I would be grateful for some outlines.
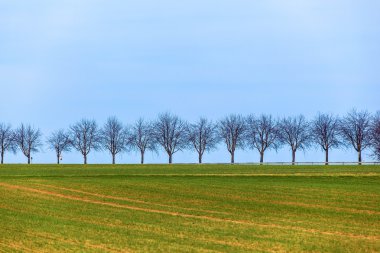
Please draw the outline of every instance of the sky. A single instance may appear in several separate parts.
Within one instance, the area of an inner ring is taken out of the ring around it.
[[[310,120],[319,112],[344,115],[353,108],[375,112],[380,110],[380,14],[380,1],[374,0],[309,0],[256,0],[208,0],[163,0],[159,1],[147,0],[132,1],[124,0],[63,0],[59,1],[41,0],[0,0],[0,122],[9,123],[16,128],[21,122],[41,128],[44,142],[51,132],[61,128],[66,129],[82,118],[95,119],[101,126],[109,116],[116,116],[127,125],[142,117],[153,121],[159,113],[169,111],[191,122],[203,116],[216,121],[231,113],[248,114],[271,114],[276,117],[304,114]],[[331,161],[355,161],[357,156],[352,149],[332,150],[330,157]],[[218,150],[205,155],[204,162],[229,162],[229,155],[222,143]],[[288,146],[266,154],[266,161],[291,161],[291,154]],[[297,161],[323,161],[323,153],[316,147],[304,152],[298,152]],[[42,151],[33,155],[35,163],[54,163],[56,155],[45,146]],[[236,162],[255,162],[260,158],[254,150],[236,152]],[[89,163],[109,163],[111,158],[106,152],[94,152],[89,155]],[[174,154],[174,162],[196,162],[196,153],[189,151]],[[120,163],[139,163],[138,153],[130,152],[117,158]],[[164,163],[168,157],[161,151],[157,154],[147,154],[146,161],[150,163]],[[63,163],[82,163],[82,157],[74,151],[63,155]],[[4,161],[12,163],[26,162],[20,151],[17,155],[8,154]],[[371,160],[366,151],[364,160]]]

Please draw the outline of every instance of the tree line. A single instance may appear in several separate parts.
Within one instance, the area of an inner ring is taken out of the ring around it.
[[[142,165],[146,151],[152,151],[157,152],[161,149],[167,153],[169,163],[173,163],[173,155],[179,151],[192,150],[198,154],[198,162],[201,163],[205,153],[216,149],[218,144],[222,142],[230,154],[231,163],[235,163],[235,150],[249,148],[258,152],[260,156],[260,163],[264,163],[264,155],[267,150],[276,150],[283,146],[288,146],[291,151],[292,163],[295,164],[297,151],[307,149],[313,146],[318,146],[325,154],[325,164],[329,165],[329,150],[345,147],[352,147],[358,153],[358,163],[362,164],[362,152],[366,149],[371,149],[373,158],[380,160],[380,111],[373,115],[366,111],[358,111],[354,109],[342,117],[320,113],[313,119],[309,121],[302,115],[277,119],[269,115],[263,114],[259,116],[251,115],[244,117],[238,114],[232,114],[227,116],[215,123],[205,118],[200,118],[197,122],[188,123],[176,115],[169,113],[160,114],[156,120],[150,122],[140,118],[134,124],[127,126],[115,117],[110,117],[103,126],[99,127],[95,120],[83,119],[72,125],[67,130],[61,129],[54,132],[45,140],[48,148],[55,151],[58,165],[64,152],[69,152],[74,149],[82,154],[84,164],[87,164],[87,158],[91,151],[107,150],[112,157],[112,164],[116,164],[116,155],[133,150],[140,152]],[[39,129],[27,124],[22,124],[14,130],[10,124],[0,123],[0,141],[1,163],[3,165],[5,153],[21,151],[27,159],[28,164],[31,164],[32,152],[39,152],[43,145],[42,133]]]

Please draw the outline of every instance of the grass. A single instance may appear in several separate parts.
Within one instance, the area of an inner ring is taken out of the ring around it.
[[[0,171],[0,252],[155,252],[376,252],[380,252],[380,166],[272,166],[224,165],[86,165],[2,165]]]

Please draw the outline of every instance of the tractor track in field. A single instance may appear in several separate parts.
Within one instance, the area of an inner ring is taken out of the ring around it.
[[[161,210],[138,207],[130,205],[120,204],[111,202],[107,202],[80,197],[71,195],[67,195],[59,193],[22,186],[5,183],[0,183],[2,187],[15,190],[21,190],[38,194],[39,195],[47,195],[57,197],[64,199],[72,200],[99,205],[112,207],[145,212],[149,213],[162,214],[178,217],[197,219],[210,221],[217,222],[229,223],[242,225],[255,226],[263,228],[271,228],[284,229],[307,233],[318,234],[333,236],[340,236],[355,239],[362,239],[374,241],[380,241],[380,236],[371,236],[361,235],[349,233],[345,233],[334,231],[322,231],[315,229],[308,229],[299,227],[289,226],[284,226],[276,224],[262,224],[244,220],[236,220],[224,218],[213,217],[209,216],[188,214],[184,213]]]
[[[336,207],[317,204],[302,203],[298,202],[291,201],[269,200],[262,200],[257,198],[249,197],[245,197],[227,196],[232,199],[248,201],[259,203],[266,203],[278,205],[293,206],[309,208],[321,209],[334,211],[351,213],[358,214],[380,215],[380,212],[378,211],[369,210],[365,209],[357,209],[342,207]]]
[[[104,244],[94,244],[89,241],[82,242],[57,236],[49,233],[46,233],[30,231],[19,230],[10,228],[6,228],[3,230],[15,232],[19,234],[22,234],[29,237],[36,238],[48,239],[48,240],[57,242],[64,243],[74,246],[82,246],[89,249],[97,249],[109,252],[116,253],[127,252],[125,253],[133,252],[125,247],[123,250],[112,248]],[[9,242],[5,243],[0,241],[0,245],[7,246],[7,247],[21,250],[23,252],[27,252],[28,249],[31,252],[39,252],[42,250],[33,250],[28,248],[28,247],[21,245],[17,245],[13,242]]]
[[[83,242],[75,240],[64,238],[48,233],[30,231],[26,231],[10,228],[0,228],[0,230],[12,231],[29,237],[46,239],[75,246],[81,245],[87,248],[96,249],[101,249],[105,251],[114,253],[129,252],[133,252],[132,250],[125,248],[121,250],[109,247],[103,244],[92,244],[88,242]],[[243,241],[239,242],[235,240],[227,240],[217,239],[209,237],[197,237],[196,239],[201,242],[227,246],[240,248],[252,250],[256,249],[257,245],[253,245],[250,243]],[[103,226],[108,227],[126,229],[130,229],[130,227],[121,225],[116,225],[108,223],[102,222],[97,222],[92,220],[74,219],[67,219],[67,220],[86,223],[87,224],[94,224]],[[157,235],[165,235],[168,237],[173,237],[183,239],[189,236],[195,238],[194,236],[189,234],[185,235],[179,234],[174,234],[163,230],[155,231],[149,230],[149,234],[150,233]],[[135,231],[142,231],[146,232],[146,229],[141,229],[131,228]],[[6,207],[0,205],[0,208],[7,209]],[[14,209],[14,211],[20,212],[20,210]],[[0,246],[0,253],[5,251],[1,251],[1,247]],[[29,213],[25,211],[21,211],[24,213]],[[263,236],[262,238],[271,238]]]
[[[67,191],[74,192],[96,197],[117,200],[128,201],[128,202],[144,204],[165,207],[181,209],[191,211],[195,211],[214,214],[221,214],[230,215],[231,213],[217,211],[200,209],[184,207],[155,203],[142,200],[129,198],[127,197],[120,197],[107,195],[96,193],[79,190],[65,187],[60,187],[52,185],[36,183],[33,183],[33,185],[44,186],[44,187]]]
[[[52,185],[37,183],[33,183],[34,185],[43,186],[50,188],[74,192],[92,196],[109,199],[126,201],[131,202],[152,205],[164,207],[176,208],[185,210],[202,212],[214,214],[220,214],[231,215],[231,213],[225,212],[216,211],[199,209],[193,208],[189,208],[172,205],[168,205],[150,202],[142,200],[128,198],[126,197],[120,197],[101,194],[79,190],[74,189],[65,187],[60,187]],[[253,202],[262,203],[267,203],[279,205],[294,206],[309,208],[323,209],[358,214],[380,215],[380,212],[376,211],[369,210],[363,209],[357,209],[341,207],[335,207],[316,204],[303,203],[288,201],[275,201],[271,200],[266,201],[255,198],[249,198],[237,197],[239,198],[233,197],[237,199],[248,200]]]
[[[1,242],[0,240],[0,245],[1,245],[6,248],[10,249],[10,251],[8,251],[3,248],[1,248],[2,252],[14,252],[14,250],[17,250],[21,252],[38,252],[27,247],[17,244],[14,242]]]

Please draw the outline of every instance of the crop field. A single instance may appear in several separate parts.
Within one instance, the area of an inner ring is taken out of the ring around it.
[[[380,252],[380,166],[267,166],[233,165],[77,165],[1,165],[0,170],[0,252],[290,252]]]

